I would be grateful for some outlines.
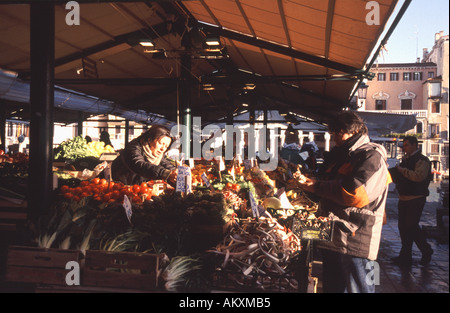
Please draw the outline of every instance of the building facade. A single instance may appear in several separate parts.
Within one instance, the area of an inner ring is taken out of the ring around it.
[[[416,134],[420,140],[423,153],[435,162],[437,169],[448,170],[449,144],[449,120],[448,87],[449,74],[448,69],[449,58],[448,49],[448,35],[444,36],[441,32],[436,34],[434,48],[429,52],[425,48],[422,61],[415,63],[378,64],[372,67],[371,71],[375,74],[374,79],[367,82],[368,87],[366,99],[361,110],[379,112],[402,114],[415,114],[418,124],[406,134]]]

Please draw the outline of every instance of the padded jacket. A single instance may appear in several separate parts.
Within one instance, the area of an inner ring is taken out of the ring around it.
[[[378,254],[388,189],[388,185],[391,181],[387,163],[387,155],[383,146],[370,142],[368,135],[357,134],[347,140],[343,146],[336,147],[325,157],[324,162],[319,171],[317,180],[314,186],[314,194],[320,197],[318,215],[329,217],[336,222],[330,242],[320,242],[318,246],[327,249],[352,256],[375,260]]]
[[[126,147],[121,151],[119,156],[114,160],[111,166],[111,175],[113,180],[121,182],[128,185],[139,184],[142,182],[146,182],[150,180],[166,180],[170,174],[171,170],[176,168],[174,164],[164,156],[159,165],[155,165],[147,161],[144,155],[143,148],[139,141],[139,137],[138,137],[128,143]]]

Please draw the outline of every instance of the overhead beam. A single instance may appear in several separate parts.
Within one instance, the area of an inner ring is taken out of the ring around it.
[[[345,81],[354,80],[356,77],[349,75],[344,76],[326,75],[275,75],[239,77],[239,75],[232,75],[237,72],[232,72],[231,74],[223,75],[206,75],[201,77],[201,83],[208,83],[224,84],[237,83],[266,83],[278,81],[326,81],[335,80]],[[147,78],[91,78],[69,79],[55,79],[55,85],[113,85],[129,86],[150,85],[172,85],[177,83],[181,79],[176,77],[151,77]]]
[[[24,4],[39,3],[60,4],[65,4],[69,1],[65,0],[0,0],[0,4]],[[132,2],[134,1],[128,0],[113,0],[115,1],[109,0],[75,0],[79,3],[112,3],[110,2],[119,3],[127,3]],[[179,0],[163,0],[163,2],[176,2]],[[155,2],[159,2],[161,1],[155,0],[147,0],[145,2]],[[137,0],[133,2],[139,2],[139,0]],[[141,3],[145,1],[140,0]]]
[[[362,69],[360,69],[327,59],[319,56],[313,55],[270,42],[266,41],[247,35],[208,24],[198,21],[196,21],[197,27],[202,28],[208,32],[217,35],[258,47],[298,59],[317,65],[333,69],[345,73],[355,75],[360,73]]]
[[[106,85],[136,86],[141,85],[168,85],[175,84],[180,78],[168,77],[153,77],[151,78],[103,78],[95,79],[97,78],[67,79],[55,79],[55,84],[60,85],[97,85],[101,84]]]
[[[128,43],[132,46],[138,44],[137,39],[143,36],[143,33],[155,38],[159,36],[164,36],[171,32],[167,26],[166,21],[148,28],[144,28],[139,30],[116,36],[113,39],[99,44],[68,55],[55,60],[54,63],[55,67],[61,66],[88,56],[117,46],[124,43]],[[23,79],[29,77],[30,72],[21,72],[19,76]],[[135,43],[133,39],[137,41]]]
[[[220,75],[208,76],[206,75],[201,77],[201,82],[204,83],[229,84],[232,83],[268,83],[272,82],[293,81],[328,81],[332,80],[347,81],[355,80],[355,77],[350,75],[344,76],[322,75],[296,75],[260,76],[254,75],[256,76],[241,77],[237,77],[234,75]]]

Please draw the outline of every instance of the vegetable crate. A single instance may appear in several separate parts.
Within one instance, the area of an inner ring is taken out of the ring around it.
[[[142,290],[156,290],[158,287],[159,271],[161,262],[165,255],[163,254],[155,254],[124,252],[115,252],[95,250],[87,250],[86,255],[82,278],[81,285],[86,286],[109,287],[116,288]]]
[[[75,250],[66,250],[49,248],[45,248],[18,246],[9,246],[7,258],[6,280],[11,282],[30,283],[56,285],[66,285],[66,276],[70,270],[66,270],[66,264],[70,261],[75,261],[79,263],[82,257],[81,251]]]

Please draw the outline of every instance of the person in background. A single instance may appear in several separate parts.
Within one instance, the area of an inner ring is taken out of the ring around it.
[[[323,287],[325,293],[339,293],[343,292],[360,293],[375,293],[375,283],[367,279],[369,272],[373,267],[373,261],[377,259],[378,254],[386,202],[390,180],[387,163],[387,155],[385,149],[380,145],[370,142],[366,125],[358,115],[350,111],[344,111],[329,122],[329,130],[336,145],[326,156],[323,163],[318,170],[317,177],[307,177],[298,172],[294,177],[297,177],[299,186],[319,198],[319,208],[316,215],[331,218],[335,223],[332,239],[328,242],[320,242],[316,245],[320,250],[323,260]]]
[[[102,131],[100,134],[99,142],[100,141],[101,141],[105,143],[105,146],[109,145],[114,148],[111,142],[109,133],[106,131]]]
[[[408,136],[403,139],[403,146],[404,156],[400,164],[390,170],[393,180],[396,185],[399,197],[398,206],[398,227],[400,234],[402,245],[399,256],[393,258],[393,262],[398,265],[406,266],[410,266],[412,262],[412,247],[415,242],[422,254],[420,265],[426,265],[430,263],[433,251],[430,245],[427,243],[425,235],[419,225],[419,223],[426,200],[429,193],[429,185],[432,179],[432,170],[430,160],[422,154],[418,146],[418,141],[416,137]]]
[[[153,125],[150,129],[138,137],[129,142],[113,162],[111,166],[111,176],[114,181],[119,181],[127,185],[139,184],[151,180],[164,180],[173,186],[176,182],[177,172],[175,164],[166,157],[165,153],[172,143],[173,139],[168,129],[161,125]]]
[[[92,142],[92,138],[90,136],[86,135],[85,138],[85,139],[87,143]]]

